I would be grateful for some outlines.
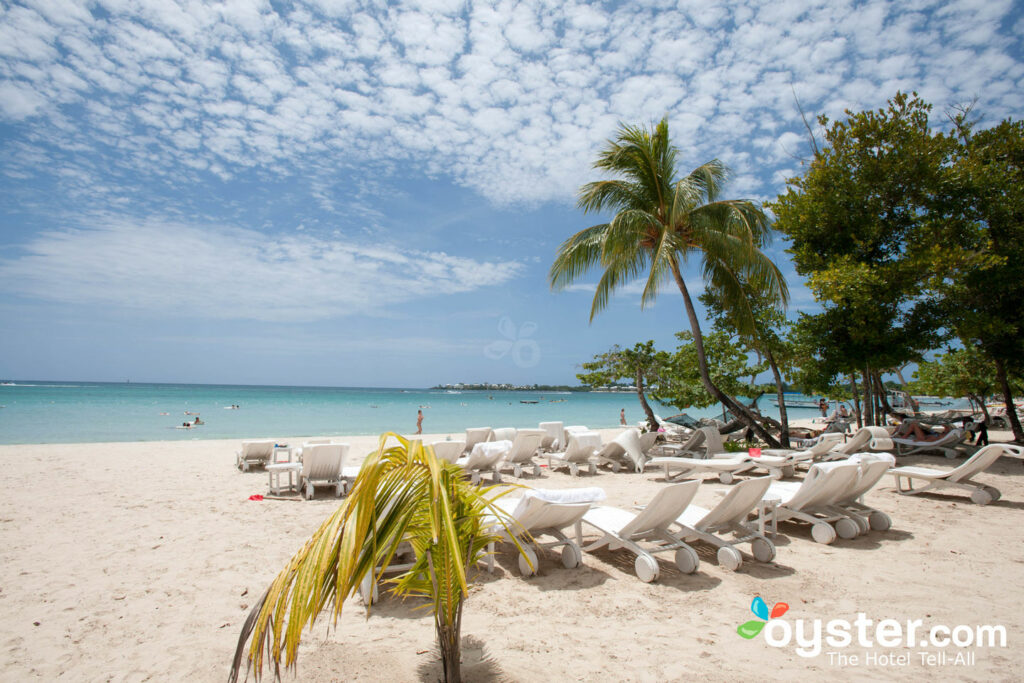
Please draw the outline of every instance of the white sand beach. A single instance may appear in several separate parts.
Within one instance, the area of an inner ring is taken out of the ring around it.
[[[624,681],[786,679],[808,675],[862,681],[887,676],[909,679],[1019,680],[1024,670],[1024,465],[1004,457],[980,479],[1002,490],[1003,499],[982,508],[959,494],[901,497],[887,476],[867,501],[891,514],[895,528],[826,546],[812,542],[807,527],[782,525],[776,562],[763,566],[748,559],[737,573],[720,568],[710,547],[697,545],[702,564],[695,575],[682,575],[665,561],[658,582],[645,585],[634,575],[632,556],[624,551],[585,553],[583,567],[567,571],[555,557],[542,558],[539,577],[521,579],[510,547],[499,553],[495,573],[478,572],[462,626],[465,679],[473,681],[616,680]],[[249,495],[267,493],[267,475],[261,470],[244,474],[233,467],[238,440],[1,446],[8,486],[0,501],[0,647],[0,680],[224,681],[243,620],[263,589],[338,502],[325,488],[313,501],[249,500]],[[430,613],[413,610],[417,603],[384,598],[366,619],[360,601],[350,600],[336,629],[322,616],[302,647],[296,681],[380,681],[437,680],[440,674]],[[859,664],[838,665],[824,653],[810,658],[737,635],[736,626],[753,618],[749,605],[758,594],[769,604],[787,602],[789,620],[871,619],[922,620],[925,625],[1003,625],[1008,647],[971,647],[974,664],[952,665],[959,648],[845,648],[843,655],[859,655]],[[539,488],[602,486],[610,504],[628,507],[648,501],[664,484],[660,472],[582,476],[546,472],[522,482]],[[703,484],[696,502],[714,505],[717,480]],[[372,450],[375,438],[347,438],[355,455]],[[910,464],[951,467],[944,458],[924,456],[904,459]],[[909,654],[907,663],[866,662],[869,656]],[[948,654],[947,664],[923,664],[920,651]]]

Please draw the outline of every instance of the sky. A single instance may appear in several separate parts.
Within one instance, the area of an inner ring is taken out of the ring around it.
[[[679,291],[666,286],[656,302],[641,310],[638,285],[627,285],[591,323],[588,319],[596,272],[561,292],[551,292],[546,277],[557,248],[570,234],[609,218],[576,209],[577,188],[600,177],[592,161],[621,123],[647,125],[667,115],[683,172],[718,157],[733,170],[728,197],[772,201],[810,154],[796,99],[810,117],[883,106],[897,91],[916,91],[935,106],[933,122],[941,128],[944,110],[973,100],[982,126],[1021,116],[1024,99],[1024,11],[1012,0],[774,2],[471,2],[440,0],[398,3],[316,0],[301,2],[169,0],[0,1],[0,379],[413,387],[460,382],[574,383],[578,365],[610,347],[653,339],[667,350],[687,325]],[[791,316],[817,306],[795,272],[780,238],[766,249],[787,276],[792,291]],[[701,275],[691,263],[686,281],[699,292]]]

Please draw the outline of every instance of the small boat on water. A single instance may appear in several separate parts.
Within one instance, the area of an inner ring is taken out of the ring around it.
[[[520,400],[521,405],[522,404],[536,404],[539,402],[536,400]]]

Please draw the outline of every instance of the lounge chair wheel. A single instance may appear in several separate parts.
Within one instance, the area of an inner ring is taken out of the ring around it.
[[[839,537],[845,539],[850,539],[854,538],[860,534],[860,527],[854,519],[847,518],[843,518],[835,521],[835,530]]]
[[[638,555],[634,564],[636,573],[639,579],[646,583],[655,581],[658,577],[659,573],[659,569],[657,561],[652,557],[648,555]]]
[[[561,553],[561,558],[563,566],[568,569],[572,569],[578,567],[582,562],[581,554],[577,547],[568,543],[563,546]]]
[[[783,467],[781,471],[783,477],[793,477],[796,472],[796,467],[792,465],[788,465]]]
[[[874,511],[869,516],[868,520],[871,529],[879,531],[885,531],[891,528],[892,522],[890,517],[885,513],[878,511]]]
[[[688,546],[684,546],[677,549],[674,557],[677,568],[682,572],[686,574],[691,574],[697,571],[699,564],[699,557],[695,550]]]
[[[739,551],[732,547],[726,546],[718,549],[717,554],[718,564],[722,567],[730,571],[735,571],[742,565],[742,556]]]
[[[578,467],[574,464],[570,463],[569,467],[570,473],[570,475],[574,477],[579,475]]]
[[[1001,497],[1001,492],[997,489],[993,487],[989,486],[982,487],[989,493],[993,502],[998,501]]]
[[[307,501],[313,499],[314,489],[311,483],[306,483],[305,497]]]
[[[588,467],[588,472],[592,475],[596,475],[597,473],[597,467],[595,463],[590,463]]]
[[[976,489],[971,494],[971,500],[978,505],[986,505],[991,502],[993,499],[992,495],[987,491],[983,489]]]
[[[612,463],[611,465],[611,469],[613,473],[618,473],[621,469],[619,464],[617,463]]]
[[[342,497],[343,493],[344,493],[344,484],[343,482],[339,482],[336,486],[336,497]]]
[[[513,468],[513,473],[515,478],[521,478],[522,476],[522,469],[520,465],[516,464]]]
[[[522,576],[527,577],[537,574],[538,560],[536,553],[529,547],[524,545],[518,559],[518,566]]]
[[[812,537],[815,542],[827,545],[833,543],[836,538],[836,532],[829,523],[821,522],[813,524],[811,531]]]
[[[754,557],[758,562],[767,563],[773,561],[776,556],[776,550],[774,544],[766,539],[760,538],[755,538],[751,544],[751,551]]]
[[[720,472],[718,476],[720,482],[724,484],[730,484],[734,482],[735,478],[734,474],[730,472]]]

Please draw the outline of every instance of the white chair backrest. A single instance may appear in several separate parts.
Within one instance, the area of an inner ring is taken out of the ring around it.
[[[242,458],[253,459],[260,458],[269,459],[273,454],[275,443],[274,441],[242,441]]]
[[[340,475],[344,462],[344,458],[349,448],[349,444],[314,444],[307,449],[303,448],[303,477],[314,481],[335,479]]]
[[[318,438],[316,439],[309,439],[305,441],[303,445],[310,445],[327,444],[331,444],[331,439],[327,438]]]
[[[430,444],[437,458],[454,464],[465,450],[466,441],[437,441]]]
[[[1002,444],[990,444],[978,450],[978,451],[959,466],[950,472],[947,478],[950,481],[958,481],[969,478],[985,470],[998,460],[998,458],[1006,452]]]
[[[654,431],[642,432],[639,438],[641,451],[645,456],[650,449],[654,446],[658,438],[658,433]]]
[[[490,440],[493,430],[489,427],[484,427],[480,428],[467,428],[466,433],[465,446],[466,450],[472,450],[476,444]]]
[[[801,486],[790,500],[785,503],[786,507],[796,510],[833,504],[839,500],[845,498],[847,493],[853,489],[860,474],[859,464],[840,461],[828,463],[821,463],[811,466]]]
[[[551,438],[551,442],[547,444],[548,449],[557,450],[564,446],[564,429],[563,422],[559,421],[552,421],[550,422],[543,422],[539,423],[539,428],[544,431],[547,436]]]
[[[591,431],[585,431],[583,432],[575,432],[569,436],[568,446],[563,456],[563,459],[570,462],[585,462],[596,453],[601,446],[601,439],[599,433]]]
[[[511,448],[513,442],[505,440],[500,441],[490,441],[476,444],[468,457],[467,462],[463,464],[463,468],[470,471],[480,469],[491,468],[501,460],[508,452]]]
[[[866,454],[860,464],[861,469],[859,478],[853,488],[845,495],[838,499],[842,503],[855,500],[865,494],[876,485],[891,467],[891,463],[885,460],[879,460],[871,459],[870,454]]]
[[[538,429],[521,429],[516,433],[511,450],[506,457],[506,461],[517,463],[529,461],[537,452],[546,433],[542,430]]]
[[[493,430],[493,434],[490,440],[498,441],[503,440],[514,440],[517,430],[514,428],[509,427],[507,428],[498,428]]]
[[[641,442],[641,436],[638,429],[632,428],[624,431],[614,438],[612,443],[617,444],[628,457],[635,467],[642,468],[646,459]]]
[[[683,512],[693,499],[701,482],[700,480],[691,480],[662,488],[650,503],[637,514],[634,519],[624,526],[618,534],[623,537],[646,533],[658,529],[662,529],[673,523]]]
[[[552,503],[533,496],[524,496],[523,500],[517,507],[514,514],[514,519],[520,529],[528,531],[534,531],[546,529],[561,529],[577,523],[591,507],[591,503]]]
[[[733,486],[724,498],[695,525],[696,529],[702,531],[713,531],[721,527],[727,527],[744,520],[748,514],[758,503],[763,497],[772,482],[771,477],[758,477],[745,480]]]
[[[844,434],[840,432],[833,432],[820,435],[814,444],[806,450],[812,454],[810,455],[817,456],[824,455],[842,443],[844,438]]]
[[[561,442],[563,447],[567,448],[570,436],[575,433],[586,432],[593,431],[583,425],[569,425],[564,428]]]

